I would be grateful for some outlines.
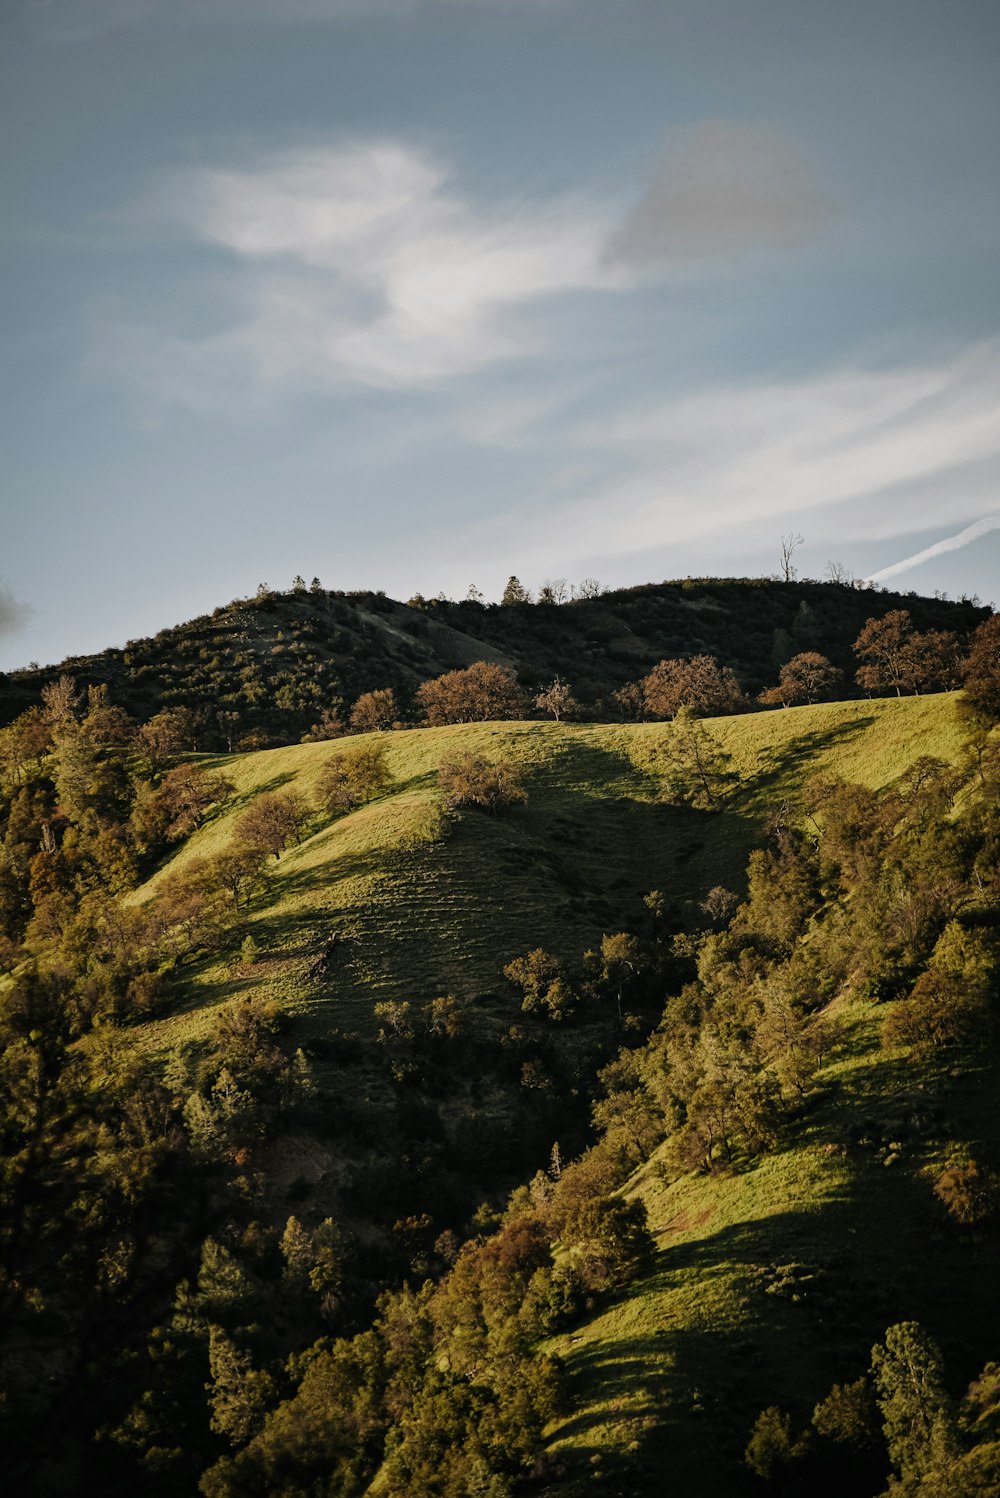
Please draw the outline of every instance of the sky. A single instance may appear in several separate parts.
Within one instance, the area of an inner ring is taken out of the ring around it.
[[[679,576],[774,574],[782,535],[802,535],[794,560],[803,576],[822,577],[830,562],[899,590],[1000,599],[1000,8],[991,0],[452,0],[6,0],[0,11],[0,442],[0,671],[121,644],[300,574],[334,588],[497,598],[512,572],[531,588],[556,577],[623,586]]]

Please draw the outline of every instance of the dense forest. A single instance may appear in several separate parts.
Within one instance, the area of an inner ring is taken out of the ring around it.
[[[840,1494],[983,1498],[1000,1487],[1000,1139],[996,1117],[1000,878],[1000,617],[975,607],[827,585],[697,581],[572,600],[402,604],[301,588],[248,601],[123,651],[6,677],[0,747],[0,995],[3,1188],[0,1350],[7,1471],[19,1492],[430,1498],[581,1493]]]

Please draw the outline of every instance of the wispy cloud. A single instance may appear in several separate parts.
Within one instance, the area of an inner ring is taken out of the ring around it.
[[[850,370],[791,382],[711,389],[607,420],[575,435],[576,472],[517,522],[525,569],[540,573],[640,557],[643,576],[669,564],[670,556],[712,542],[715,552],[760,554],[790,523],[806,532],[809,542],[825,546],[907,535],[990,508],[1000,477],[1000,434],[995,415],[1000,395],[1000,348],[992,344],[940,365],[872,371]],[[607,471],[608,456],[620,455],[618,475],[589,485],[578,469],[589,445],[596,470]],[[497,528],[510,533],[509,516]]]
[[[906,572],[938,557],[966,546],[995,530],[1000,529],[1000,513],[995,513],[974,522],[951,536],[944,538],[914,554],[877,571],[872,576],[872,581],[881,582]]]
[[[792,153],[767,132],[716,120],[685,133],[672,161],[632,211],[608,195],[566,192],[546,198],[488,199],[469,191],[440,155],[398,140],[363,140],[270,154],[234,167],[199,167],[166,174],[144,204],[146,234],[171,229],[224,255],[230,321],[225,330],[181,336],[167,307],[147,320],[121,318],[105,357],[133,383],[170,402],[216,411],[229,393],[235,407],[246,409],[276,393],[351,384],[390,389],[418,388],[480,371],[504,360],[546,352],[536,304],[569,293],[619,293],[640,287],[651,264],[686,279],[685,257],[710,276],[721,262],[765,241],[800,237],[821,217],[818,199]]]
[[[801,243],[814,237],[830,218],[831,208],[820,186],[818,172],[791,143],[769,128],[717,118],[670,131],[646,188],[607,245],[608,260],[638,267],[675,266],[709,257]]]
[[[574,291],[611,288],[622,278],[600,263],[609,210],[580,197],[480,205],[461,191],[444,165],[427,152],[387,140],[289,152],[260,160],[240,170],[199,169],[173,173],[160,187],[144,211],[226,255],[236,312],[232,325],[220,332],[186,340],[169,331],[129,326],[121,329],[112,356],[134,378],[172,400],[214,406],[218,390],[320,388],[349,383],[392,389],[416,388],[480,369],[537,347],[537,333],[521,312],[538,300]]]

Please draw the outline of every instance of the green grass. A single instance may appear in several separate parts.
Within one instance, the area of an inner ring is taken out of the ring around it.
[[[384,998],[423,1000],[447,991],[470,997],[504,990],[503,963],[540,944],[573,961],[602,935],[640,919],[643,895],[656,887],[676,899],[698,898],[720,881],[738,889],[762,813],[813,774],[838,775],[876,786],[893,781],[920,752],[956,759],[963,738],[953,696],[838,703],[716,720],[709,724],[741,775],[741,788],[718,813],[663,804],[655,752],[675,732],[670,724],[596,725],[489,723],[381,735],[396,784],[391,794],[331,824],[318,813],[300,844],[269,863],[269,887],[252,912],[251,927],[261,955],[248,971],[219,960],[193,968],[186,1001],[177,1013],[144,1028],[143,1044],[166,1045],[202,1034],[213,1006],[237,992],[253,990],[278,998],[311,1034],[337,1025],[369,1029],[373,1004]],[[163,876],[230,844],[234,821],[258,793],[292,788],[314,805],[322,765],[357,741],[313,743],[204,761],[236,786],[229,802],[133,898],[153,898]],[[495,818],[469,811],[454,823],[441,816],[436,771],[443,761],[468,750],[516,759],[525,771],[529,803]],[[322,983],[306,978],[309,963],[334,931],[346,940],[336,970]]]
[[[995,1114],[996,1066],[959,1076],[880,1051],[879,1032],[885,1007],[837,1003],[844,1038],[820,1078],[820,1102],[794,1127],[782,1151],[713,1178],[695,1174],[667,1183],[654,1156],[625,1189],[643,1198],[658,1248],[651,1271],[597,1308],[583,1322],[551,1343],[567,1364],[571,1414],[551,1430],[551,1451],[576,1477],[559,1492],[591,1492],[594,1472],[602,1473],[607,1492],[660,1495],[665,1469],[675,1491],[714,1497],[741,1491],[748,1477],[740,1459],[755,1417],[766,1404],[781,1404],[801,1426],[834,1381],[847,1382],[866,1371],[872,1345],[894,1320],[919,1319],[941,1344],[960,1384],[994,1353],[1000,1320],[1000,1291],[990,1246],[947,1222],[930,1189],[953,1140],[970,1139],[978,1149],[985,1120],[988,1154],[1000,1144]],[[799,1265],[813,1277],[795,1297],[768,1290],[781,1266]]]

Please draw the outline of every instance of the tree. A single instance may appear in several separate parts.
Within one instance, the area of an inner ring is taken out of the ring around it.
[[[524,587],[516,576],[511,575],[504,589],[501,599],[501,606],[509,606],[521,604],[530,604],[532,600],[530,591]]]
[[[522,1010],[526,1013],[540,1013],[555,1021],[564,1020],[576,1003],[576,998],[564,977],[560,960],[540,947],[521,957],[514,959],[503,968],[505,977],[523,991]]]
[[[745,700],[737,678],[730,668],[724,667],[712,656],[701,655],[686,659],[667,659],[660,661],[641,682],[646,712],[657,718],[673,718],[685,707],[702,716],[735,713],[743,706]]]
[[[207,1386],[211,1411],[210,1429],[226,1437],[234,1447],[246,1443],[262,1423],[268,1407],[273,1401],[276,1392],[272,1378],[265,1372],[254,1369],[249,1355],[241,1351],[222,1328],[212,1324],[209,1329],[209,1360],[210,1382]]]
[[[311,742],[326,741],[344,737],[348,730],[340,715],[339,711],[335,706],[324,709],[320,718],[308,731],[303,737],[302,742]]]
[[[966,704],[977,714],[989,722],[1000,720],[1000,614],[994,614],[978,627],[972,638],[971,648],[961,672]]]
[[[47,726],[54,731],[77,717],[81,699],[76,689],[75,679],[64,674],[54,682],[48,683],[42,687],[41,693],[43,705],[42,711]]]
[[[902,1322],[887,1328],[884,1343],[872,1347],[872,1370],[889,1456],[903,1482],[919,1479],[933,1467],[945,1463],[957,1448],[954,1417],[944,1384],[943,1363],[938,1346],[918,1322]]]
[[[552,606],[558,606],[565,602],[568,596],[567,580],[563,578],[556,579],[546,579],[539,591],[537,603]]]
[[[430,727],[480,721],[524,718],[527,703],[514,672],[509,668],[480,660],[466,668],[454,670],[422,684],[416,694],[416,700],[425,713]]]
[[[107,686],[102,684],[97,686],[89,685],[87,693],[87,709],[84,721],[87,733],[96,748],[127,748],[132,744],[136,731],[136,726],[129,714],[111,702]]]
[[[914,633],[903,651],[902,663],[903,683],[905,688],[917,694],[928,691],[949,690],[959,685],[960,678],[958,637],[953,631],[929,631],[924,633]]]
[[[629,1200],[617,1195],[585,1200],[571,1212],[562,1229],[562,1241],[579,1264],[584,1283],[590,1290],[621,1285],[639,1273],[651,1260],[655,1251],[655,1243],[649,1230],[645,1204],[638,1195]]]
[[[51,729],[41,708],[30,708],[5,728],[0,729],[0,778],[11,777],[20,782],[26,767],[33,763],[39,761],[51,743]]]
[[[208,776],[193,763],[186,763],[167,772],[159,789],[159,795],[169,816],[165,831],[170,839],[179,839],[187,836],[200,825],[208,808],[233,794],[235,787],[221,776]]]
[[[993,1173],[983,1168],[973,1159],[952,1161],[934,1182],[934,1192],[953,1219],[963,1225],[973,1225],[987,1220],[995,1213],[1000,1197],[997,1179]]]
[[[247,846],[261,848],[278,859],[290,840],[300,841],[302,826],[305,820],[305,809],[299,796],[293,792],[266,792],[259,795],[234,823],[234,840]]]
[[[190,712],[185,709],[166,708],[160,711],[139,727],[136,736],[137,747],[145,759],[150,771],[155,775],[173,758],[192,746],[191,739],[196,730]]]
[[[376,742],[336,756],[323,767],[318,786],[322,806],[333,815],[342,815],[386,792],[393,781],[383,746]]]
[[[655,757],[665,768],[665,789],[668,797],[705,809],[714,809],[738,780],[738,776],[731,768],[731,758],[690,709],[684,706],[676,715],[672,737],[657,748]]]
[[[455,809],[468,806],[479,807],[494,815],[498,810],[527,800],[527,794],[522,785],[517,767],[510,762],[491,762],[483,756],[471,752],[441,764],[439,771],[439,780],[448,809]]]
[[[869,693],[894,693],[949,690],[958,685],[960,675],[958,639],[952,631],[914,632],[909,614],[903,610],[896,610],[879,619],[869,620],[855,644],[855,651],[863,661],[856,674],[856,682]]]
[[[790,1417],[777,1406],[770,1406],[760,1412],[745,1451],[745,1462],[756,1475],[768,1481],[779,1471],[804,1455],[808,1445],[808,1433],[804,1433],[797,1438],[793,1438]]]
[[[638,972],[640,960],[640,946],[637,938],[629,933],[622,932],[602,936],[600,953],[601,965],[601,978],[612,986],[616,998],[619,1023],[623,1017],[622,1003],[624,990],[627,980]]]
[[[836,585],[849,587],[853,585],[853,575],[848,567],[843,563],[832,561],[828,561],[825,569],[827,580]]]
[[[794,553],[804,544],[804,538],[799,532],[793,532],[781,535],[780,546],[780,560],[781,574],[783,581],[787,583],[795,581],[797,577],[797,570],[793,564]]]
[[[296,575],[292,584],[292,591],[296,593],[303,593],[307,591],[304,578],[300,575]]]
[[[388,765],[384,747],[378,742],[355,749],[345,757],[351,784],[361,802],[367,802],[386,792],[394,780]]]
[[[535,707],[542,711],[551,713],[557,723],[564,717],[572,717],[578,712],[579,706],[568,684],[557,677],[550,686],[539,693],[534,700]]]
[[[350,725],[355,732],[362,733],[389,730],[399,720],[399,712],[394,692],[390,687],[366,692],[357,699],[350,713]]]
[[[758,700],[765,706],[780,705],[784,707],[816,702],[829,697],[842,679],[842,674],[824,655],[811,651],[798,654],[781,667],[779,684],[761,693]]]
[[[579,600],[593,600],[601,596],[605,591],[604,586],[595,577],[587,577],[571,588],[571,596]]]

